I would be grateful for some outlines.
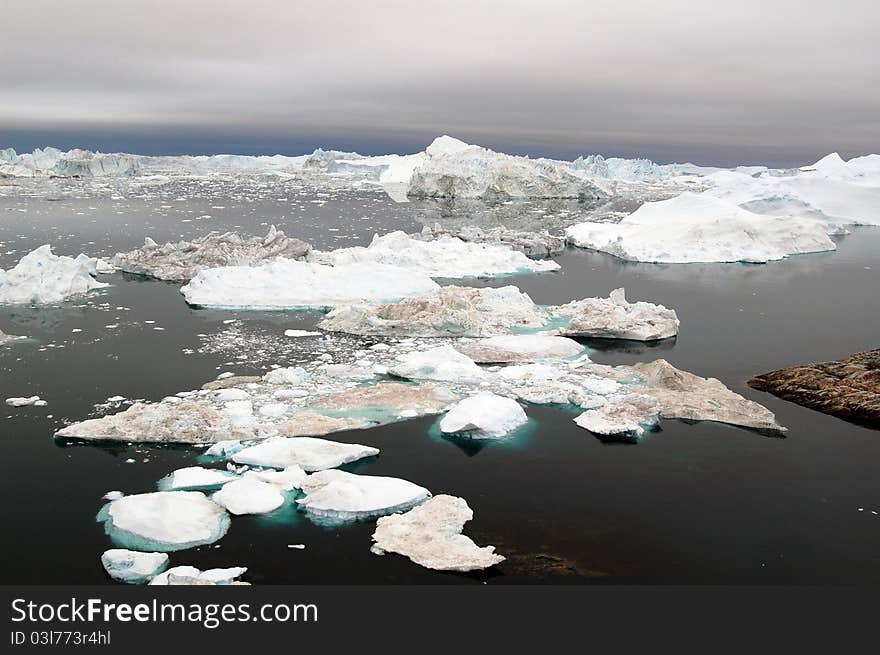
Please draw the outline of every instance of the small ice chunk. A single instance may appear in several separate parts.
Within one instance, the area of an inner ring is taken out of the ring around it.
[[[101,561],[106,572],[115,580],[130,584],[142,584],[149,581],[168,567],[169,557],[166,553],[154,552],[140,552],[124,549],[109,549],[102,554]]]
[[[231,455],[235,463],[272,468],[283,469],[295,464],[310,472],[332,468],[378,454],[379,449],[359,444],[351,444],[310,437],[272,437]]]
[[[284,497],[277,486],[252,477],[245,477],[228,483],[213,495],[212,499],[235,515],[268,513],[280,507],[284,502]]]
[[[294,338],[320,336],[323,334],[318,331],[313,331],[294,329],[289,329],[284,331],[284,336]]]
[[[34,406],[41,401],[40,397],[35,395],[30,397],[13,397],[5,399],[6,404],[13,407]]]
[[[158,481],[158,488],[163,491],[213,489],[217,488],[238,477],[233,474],[224,470],[207,468],[199,466],[180,468]]]
[[[406,480],[389,477],[358,475],[338,470],[325,470],[308,476],[303,483],[302,489],[306,496],[296,500],[306,511],[314,515],[335,520],[365,520],[411,508],[430,497],[430,492],[426,489]]]
[[[514,400],[488,392],[484,392],[465,398],[455,405],[440,421],[440,430],[444,433],[461,435],[476,439],[494,439],[503,437],[527,422],[527,417],[522,407]]]

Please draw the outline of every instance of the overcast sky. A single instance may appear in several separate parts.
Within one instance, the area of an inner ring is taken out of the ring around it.
[[[734,0],[703,2],[691,0],[504,0],[490,1],[238,0],[75,0],[0,0],[3,31],[0,49],[0,143],[22,150],[49,144],[154,153],[217,152],[302,153],[320,145],[370,153],[419,150],[441,132],[509,152],[571,157],[592,152],[705,163],[807,163],[834,149],[847,156],[880,151],[880,3],[876,0]]]

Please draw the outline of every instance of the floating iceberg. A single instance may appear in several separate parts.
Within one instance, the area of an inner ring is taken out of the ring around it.
[[[447,148],[447,143],[438,148],[429,147],[425,161],[413,171],[407,192],[408,196],[426,198],[476,198],[493,201],[500,201],[516,198],[553,198],[598,199],[606,197],[606,193],[587,177],[579,174],[571,168],[545,160],[535,160],[498,153],[478,146]]]
[[[225,508],[234,515],[269,513],[284,504],[284,497],[277,486],[254,477],[244,477],[226,484],[218,491],[213,494],[212,500]]]
[[[249,584],[236,580],[247,571],[247,567],[234,567],[222,569],[211,569],[203,571],[195,567],[185,565],[171,568],[164,572],[157,575],[150,581],[149,585],[236,585]]]
[[[376,235],[368,247],[351,247],[324,253],[319,258],[337,266],[355,264],[383,264],[397,266],[434,278],[490,277],[501,275],[552,271],[560,268],[556,262],[531,260],[522,253],[500,244],[467,242],[455,237],[442,237],[428,241],[412,237],[401,231],[395,231],[382,236]]]
[[[514,400],[488,392],[484,392],[465,398],[450,409],[440,422],[439,426],[442,433],[459,435],[475,439],[495,439],[502,438],[528,421],[527,417],[522,407]]]
[[[574,419],[576,424],[596,434],[610,436],[624,436],[637,438],[643,435],[646,429],[653,427],[658,423],[659,415],[659,409],[657,401],[650,396],[639,394],[630,394],[622,398],[607,402],[598,408],[587,410]]]
[[[447,495],[438,495],[405,513],[378,518],[375,531],[372,536],[374,543],[372,551],[380,555],[389,552],[397,553],[407,557],[417,564],[430,569],[463,572],[485,569],[504,561],[504,557],[495,553],[493,546],[479,547],[469,538],[462,534],[464,524],[473,519],[473,512],[464,499]]]
[[[44,406],[48,403],[42,399],[37,395],[27,397],[10,397],[5,400],[6,404],[12,407],[39,406]]]
[[[149,239],[142,248],[125,253],[117,253],[112,260],[113,265],[124,272],[148,276],[163,280],[188,281],[202,269],[232,266],[253,266],[279,258],[298,259],[305,257],[311,249],[309,244],[298,239],[289,238],[272,226],[265,238],[245,238],[234,232],[212,234],[187,242],[167,243],[160,246]]]
[[[433,227],[425,226],[420,233],[410,236],[424,240],[431,240],[449,237],[454,237],[466,242],[494,244],[506,246],[520,252],[531,258],[546,258],[562,253],[566,246],[564,238],[553,236],[545,232],[534,232],[515,230],[502,226],[487,228],[468,226],[458,230],[444,230],[437,224]]]
[[[330,266],[300,261],[279,260],[254,267],[225,267],[201,270],[181,291],[190,305],[209,307],[255,309],[280,309],[325,308],[341,304],[367,301],[386,302],[412,296],[425,296],[435,291],[439,286],[426,275],[395,266],[370,263]]]
[[[298,465],[292,465],[280,470],[251,470],[247,471],[243,474],[243,478],[251,478],[274,486],[283,491],[289,491],[300,488],[307,475],[305,471]]]
[[[397,416],[406,413],[413,417],[440,413],[450,404],[458,400],[458,396],[447,388],[429,384],[416,385],[405,383],[382,382],[372,385],[360,386],[328,396],[311,404],[314,409],[335,412],[354,412],[373,415],[380,418]]]
[[[636,364],[632,367],[647,381],[648,387],[640,392],[653,397],[659,402],[661,418],[681,419],[692,421],[712,421],[771,432],[782,432],[786,430],[778,423],[773,413],[756,402],[751,401],[732,391],[715,378],[703,378],[688,372],[679,370],[662,358],[653,362]]]
[[[558,359],[572,357],[584,353],[584,347],[572,339],[559,336],[523,334],[524,335],[503,335],[476,340],[459,342],[454,346],[458,351],[479,363],[533,362],[548,359]]]
[[[469,383],[478,382],[486,378],[487,373],[468,357],[449,345],[444,345],[424,351],[414,352],[401,357],[400,362],[389,370],[390,374],[401,378],[423,380],[450,381]]]
[[[50,245],[43,245],[22,258],[16,266],[6,271],[0,270],[0,304],[43,304],[60,302],[93,290],[109,286],[94,279],[90,272],[90,265],[87,260],[53,255]]]
[[[537,328],[545,324],[548,315],[514,285],[498,288],[478,288],[454,286],[445,286],[422,298],[409,298],[396,303],[381,304],[377,303],[342,305],[331,311],[319,325],[320,329],[363,335],[390,336],[444,337],[453,336],[483,337],[504,334],[515,328]]]
[[[178,469],[164,477],[157,484],[160,491],[191,490],[205,490],[216,489],[233,480],[237,479],[237,475],[228,471],[216,469],[211,469],[197,466]]]
[[[571,167],[576,170],[583,171],[589,175],[614,180],[620,180],[634,182],[655,182],[665,180],[685,173],[685,168],[677,164],[665,165],[659,165],[648,159],[605,158],[598,154],[579,158],[572,162]]]
[[[297,503],[311,515],[337,521],[366,520],[393,513],[408,510],[431,496],[429,490],[402,479],[389,477],[358,475],[338,470],[325,470],[308,476],[301,487],[306,497],[297,499]]]
[[[240,451],[232,455],[232,461],[241,464],[281,469],[295,465],[299,466],[307,472],[321,471],[325,469],[333,468],[368,457],[378,455],[379,449],[359,444],[350,444],[309,437],[297,437],[291,438],[278,437],[268,439]]]
[[[762,215],[746,210],[731,202],[707,195],[686,192],[669,200],[647,203],[618,223],[582,223],[568,228],[566,234],[570,243],[577,246],[605,252],[625,260],[662,263],[728,262],[760,263],[781,259],[790,255],[835,250],[835,246],[822,223],[813,219]]]
[[[137,175],[140,171],[139,156],[120,153],[95,153],[87,150],[75,149],[63,152],[55,148],[38,149],[30,153],[17,154],[13,149],[0,150],[0,161],[7,161],[5,173],[12,177],[55,176],[53,177],[117,177]],[[5,172],[0,168],[0,176]]]
[[[148,493],[127,496],[110,502],[102,508],[97,517],[98,521],[104,523],[105,531],[117,545],[136,550],[175,551],[215,542],[224,536],[229,527],[229,516],[223,508],[207,498],[201,492],[181,491]]]
[[[608,298],[588,298],[552,308],[551,313],[555,316],[569,318],[568,323],[559,329],[560,334],[583,337],[622,339],[644,341],[660,340],[677,335],[680,322],[675,311],[660,305],[644,302],[629,303],[626,299],[624,288],[619,288],[611,292]]]
[[[104,552],[101,557],[101,562],[108,575],[115,580],[130,584],[143,584],[148,582],[167,568],[169,563],[169,558],[166,553],[154,552],[140,552],[123,549],[111,549]]]

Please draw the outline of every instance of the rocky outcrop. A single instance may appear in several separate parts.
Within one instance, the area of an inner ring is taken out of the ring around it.
[[[834,361],[801,365],[783,369],[760,375],[748,381],[749,385],[756,389],[769,392],[781,398],[827,414],[880,429],[880,348],[859,353]]]

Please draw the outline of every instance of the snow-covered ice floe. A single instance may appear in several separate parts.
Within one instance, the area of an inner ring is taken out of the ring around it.
[[[163,552],[141,552],[124,549],[109,549],[102,554],[101,563],[108,575],[115,580],[130,584],[143,584],[148,582],[167,568],[169,563],[169,556]]]
[[[118,546],[131,549],[166,552],[180,550],[215,542],[224,536],[229,527],[229,516],[224,508],[208,499],[203,493],[191,491],[161,491],[127,496],[110,502],[102,508],[97,517],[98,521],[104,523],[105,531]]]
[[[212,500],[225,508],[234,515],[268,513],[284,505],[284,496],[278,486],[254,477],[244,477],[227,483],[218,491],[213,494]]]
[[[531,258],[546,258],[562,253],[566,246],[564,238],[551,235],[546,232],[534,232],[510,229],[504,226],[497,226],[489,228],[484,228],[473,226],[467,226],[457,230],[444,230],[440,225],[430,226],[425,225],[421,232],[411,235],[414,239],[431,240],[453,237],[466,242],[502,245],[522,253]]]
[[[584,353],[584,347],[572,339],[560,336],[529,334],[504,335],[457,342],[454,348],[478,363],[506,363],[533,362],[548,359],[557,359],[577,356]]]
[[[676,312],[661,305],[644,302],[628,303],[623,289],[614,290],[608,299],[589,298],[558,306],[540,307],[516,287],[474,289],[468,287],[446,286],[425,297],[407,299],[394,303],[356,303],[340,306],[331,311],[318,326],[324,330],[376,336],[465,337],[484,337],[504,335],[513,332],[539,332],[569,336],[642,340],[646,341],[666,338],[677,335],[679,324]]]
[[[332,521],[348,521],[373,519],[384,515],[407,510],[424,501],[432,495],[428,490],[411,482],[399,478],[354,474],[338,470],[330,469],[309,475],[303,483],[302,490],[306,496],[295,501],[311,516]]]
[[[50,245],[43,245],[23,257],[16,266],[6,271],[0,270],[0,304],[44,304],[60,302],[96,289],[103,288],[110,285],[98,281],[92,276],[98,272],[97,260],[82,256],[75,258],[53,255]]]
[[[265,237],[246,238],[234,232],[207,235],[193,240],[159,245],[147,238],[143,247],[126,253],[117,253],[112,260],[113,266],[125,272],[148,276],[163,280],[188,281],[202,269],[230,266],[252,266],[279,258],[294,259],[304,258],[311,250],[310,244],[287,236],[272,225]]]
[[[8,406],[15,407],[38,406],[43,406],[48,405],[46,401],[41,399],[38,395],[27,397],[11,397],[6,399],[5,402]]]
[[[199,466],[194,466],[178,469],[161,479],[157,484],[160,491],[191,490],[209,490],[218,488],[230,481],[237,479],[237,474],[224,470],[207,468]]]
[[[478,383],[486,378],[488,374],[471,359],[451,346],[447,344],[424,351],[419,351],[402,356],[398,364],[389,369],[389,373],[395,376],[408,379],[421,380],[454,381],[468,383]]]
[[[527,422],[527,417],[522,407],[514,400],[500,396],[490,392],[482,392],[461,400],[444,415],[439,425],[441,432],[474,439],[496,439],[504,437]]]
[[[368,457],[378,455],[379,449],[365,445],[344,443],[309,437],[278,437],[268,439],[240,451],[232,455],[232,461],[241,464],[282,469],[296,464],[308,473],[336,467]]]
[[[401,231],[395,231],[382,236],[375,235],[369,246],[345,248],[319,254],[317,260],[338,266],[352,264],[386,264],[400,267],[435,278],[489,277],[503,275],[553,271],[559,269],[559,265],[551,261],[532,260],[521,252],[499,243],[468,242],[453,236],[445,236],[431,240],[416,238]]]
[[[170,568],[152,578],[149,585],[245,585],[250,584],[236,580],[247,572],[247,567],[237,567],[209,569],[204,571],[190,565],[183,565]]]
[[[387,302],[413,296],[423,296],[433,292],[439,287],[429,276],[388,264],[360,263],[332,266],[300,261],[278,260],[263,265],[251,267],[222,267],[201,270],[181,291],[189,304],[203,307],[253,309],[284,309],[325,308],[347,303],[363,301]]]
[[[397,553],[424,567],[435,570],[464,572],[485,569],[503,562],[505,558],[494,552],[494,546],[479,547],[468,537],[462,534],[464,524],[473,519],[473,512],[464,499],[448,495],[437,495],[405,513],[382,517],[377,520],[376,529],[372,536],[374,543],[372,550],[375,554]]]

